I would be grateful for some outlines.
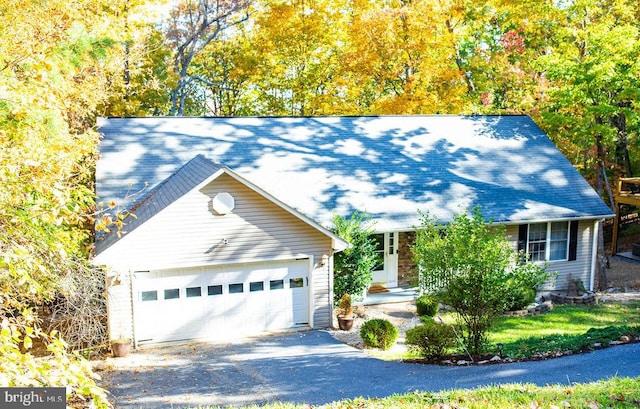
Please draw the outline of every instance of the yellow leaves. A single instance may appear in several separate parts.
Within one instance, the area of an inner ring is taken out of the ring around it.
[[[21,121],[22,120],[27,116],[27,112],[21,108],[16,108],[10,112],[13,118],[13,120],[17,121]]]
[[[33,344],[32,340],[29,336],[25,336],[23,340],[23,346],[25,349],[29,349],[31,348]]]
[[[100,231],[108,233],[114,228],[119,231],[124,227],[124,222],[126,218],[130,216],[135,218],[134,214],[127,212],[118,212],[115,217],[109,214],[102,214],[99,218],[97,223],[95,227],[96,231]]]

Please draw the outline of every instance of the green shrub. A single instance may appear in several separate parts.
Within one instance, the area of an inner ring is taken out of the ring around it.
[[[621,326],[610,326],[602,328],[591,328],[584,334],[585,344],[587,345],[591,345],[596,342],[599,342],[606,345],[611,341],[618,341],[623,336],[628,336],[633,339],[640,334],[640,326],[629,326],[623,325]]]
[[[367,321],[361,326],[360,333],[364,343],[367,347],[375,347],[383,350],[387,350],[394,344],[398,337],[398,330],[390,321],[383,319],[374,319]]]
[[[424,319],[423,324],[408,330],[405,335],[405,341],[411,350],[415,351],[425,358],[438,360],[442,358],[449,349],[455,346],[456,342],[455,335],[451,326],[435,322],[436,321]]]
[[[361,295],[372,282],[372,272],[378,261],[375,241],[372,236],[374,233],[367,215],[355,211],[350,217],[344,218],[334,214],[333,221],[334,226],[332,231],[351,245],[342,251],[335,254],[334,259],[334,305],[338,304],[342,295],[347,294],[354,296]]]
[[[505,283],[505,304],[505,310],[510,311],[522,310],[527,307],[535,301],[537,290],[549,276],[541,273],[535,269],[526,269],[523,273],[511,275]]]
[[[438,301],[436,297],[430,295],[424,294],[415,299],[417,315],[421,316],[425,316],[432,317],[436,315],[438,311]]]
[[[425,292],[433,287],[433,283],[439,283],[438,296],[440,301],[452,309],[456,314],[457,327],[461,328],[461,335],[470,354],[475,355],[481,354],[488,343],[487,334],[500,316],[512,306],[522,305],[531,295],[535,296],[535,288],[551,277],[545,271],[545,266],[528,262],[513,247],[506,236],[504,226],[498,226],[486,221],[479,208],[474,208],[470,215],[465,212],[454,216],[452,221],[444,225],[430,214],[422,214],[421,226],[416,231],[416,237],[412,250],[415,262],[420,272],[420,291]],[[508,300],[514,289],[525,288],[515,300]]]

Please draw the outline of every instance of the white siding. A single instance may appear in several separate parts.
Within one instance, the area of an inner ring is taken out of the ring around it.
[[[313,324],[314,328],[327,328],[331,326],[333,321],[331,315],[332,311],[331,307],[330,286],[329,262],[325,256],[324,263],[322,258],[315,258],[315,267],[312,273],[312,288],[313,290],[311,303],[314,307],[313,315]]]
[[[576,260],[570,261],[558,261],[548,262],[548,266],[547,271],[558,273],[555,283],[549,283],[540,291],[567,290],[569,276],[573,280],[580,279],[588,290],[591,277],[592,244],[593,228],[593,221],[586,220],[578,222],[578,238]],[[515,248],[517,249],[518,229],[518,225],[511,225],[507,227],[506,233]]]
[[[223,175],[199,191],[193,191],[182,197],[100,254],[95,260],[121,272],[178,268],[273,260],[282,260],[313,257],[316,262],[316,268],[313,272],[313,289],[314,321],[316,327],[327,327],[331,321],[329,314],[329,277],[328,262],[323,266],[317,264],[325,256],[331,256],[331,238],[322,233],[231,177]],[[211,208],[211,200],[218,192],[228,192],[235,198],[235,208],[231,214],[219,215]]]

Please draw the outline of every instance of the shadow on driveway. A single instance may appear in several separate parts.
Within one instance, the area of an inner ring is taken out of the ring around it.
[[[269,337],[233,344],[194,343],[142,349],[125,358],[109,358],[106,363],[107,368],[113,368],[102,373],[106,388],[110,390],[116,408],[134,409],[172,407],[195,407],[201,405],[240,406],[278,401],[319,405],[346,398],[365,397],[384,397],[397,393],[469,388],[499,383],[532,383],[537,385],[582,383],[618,376],[640,376],[640,344],[626,345],[590,353],[543,361],[468,367],[450,367],[381,361],[337,341],[326,331],[308,331]]]

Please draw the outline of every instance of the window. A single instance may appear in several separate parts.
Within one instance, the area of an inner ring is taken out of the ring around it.
[[[569,222],[553,222],[551,223],[544,223],[530,224],[528,229],[527,242],[527,250],[531,261],[554,261],[567,260],[569,251]]]
[[[142,291],[141,294],[141,301],[156,301],[157,299],[157,291],[153,290],[155,291]]]
[[[290,288],[302,288],[304,285],[304,279],[302,278],[293,278],[291,279],[290,280]]]
[[[236,283],[232,284],[229,284],[229,292],[230,294],[241,293],[244,291],[243,288],[243,283]]]
[[[191,287],[186,289],[186,296],[187,298],[196,297],[200,297],[201,295],[201,287]]]
[[[264,282],[260,281],[261,282],[250,282],[250,292],[253,292],[264,291]]]
[[[549,240],[550,243],[549,260],[567,260],[567,253],[569,238],[569,232],[568,223],[564,222],[555,222],[551,224]]]
[[[216,295],[221,295],[222,293],[222,285],[212,285],[208,286],[208,294],[209,296]]]
[[[270,290],[273,290],[284,289],[284,280],[271,280],[270,283]]]
[[[531,261],[544,261],[546,258],[546,247],[547,225],[546,223],[541,223],[539,224],[533,224],[529,225],[528,241],[528,245],[527,247],[529,256]]]
[[[372,237],[374,241],[375,248],[376,260],[375,266],[371,271],[379,271],[384,270],[384,234],[374,234]]]
[[[164,298],[165,300],[170,299],[175,299],[179,298],[179,289],[165,289],[164,292]]]

